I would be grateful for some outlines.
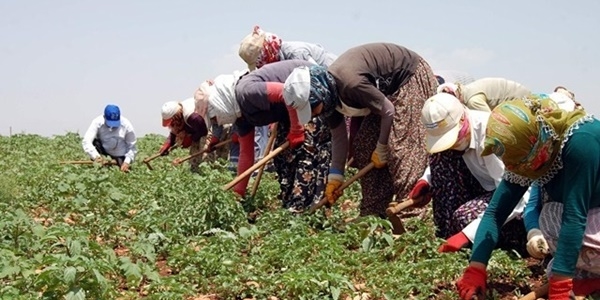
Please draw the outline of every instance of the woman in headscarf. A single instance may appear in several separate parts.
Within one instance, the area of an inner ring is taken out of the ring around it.
[[[524,97],[532,93],[529,89],[519,83],[503,78],[488,77],[479,79],[467,84],[447,82],[440,85],[437,89],[437,93],[444,92],[449,93],[453,95],[463,102],[468,108],[473,110],[490,111],[504,101],[516,98]]]
[[[296,41],[284,41],[277,35],[273,33],[265,31],[258,26],[255,26],[252,32],[245,37],[240,44],[239,55],[247,64],[250,71],[258,69],[268,64],[281,61],[290,60],[303,60],[320,66],[327,67],[333,63],[338,56],[327,51],[320,45],[311,43]],[[323,130],[328,130],[322,119],[317,117],[311,121],[318,127]],[[312,131],[307,131],[307,134],[312,134]],[[320,131],[316,131],[315,134],[320,134]]]
[[[427,155],[424,142],[425,129],[420,125],[420,112],[425,100],[435,94],[437,83],[435,76],[426,61],[416,53],[404,47],[389,43],[371,43],[352,48],[341,55],[326,71],[321,67],[299,68],[294,71],[297,78],[307,78],[308,85],[285,83],[291,91],[286,98],[300,100],[300,95],[308,98],[315,114],[320,114],[327,118],[332,132],[332,160],[327,183],[326,195],[331,205],[341,196],[337,191],[344,181],[344,168],[348,151],[348,137],[343,116],[364,117],[354,141],[354,160],[358,168],[364,167],[372,161],[376,167],[360,179],[363,197],[360,208],[360,215],[374,215],[385,217],[385,210],[395,194],[400,200],[407,196],[411,188],[420,177],[426,167]]]
[[[263,31],[259,26],[255,26],[252,32],[243,39],[240,45],[239,52],[240,57],[247,63],[250,71],[261,67],[267,64],[280,61],[296,59],[300,60],[304,60],[321,66],[328,67],[336,60],[337,56],[325,50],[321,45],[304,42],[292,41],[284,41],[275,34]]]
[[[202,139],[206,136],[208,132],[205,120],[201,115],[195,112],[195,101],[193,97],[182,101],[171,101],[164,103],[161,110],[163,127],[168,127],[170,132],[162,147],[160,148],[159,153],[164,156],[169,154],[170,148],[175,145],[179,145],[183,148],[189,148],[190,155],[200,152],[201,148],[204,143]],[[197,156],[189,160],[191,172],[198,172],[198,168],[201,158]]]
[[[499,229],[526,190],[533,184],[543,187],[550,198],[543,206],[539,220],[540,229],[548,243],[553,259],[548,266],[549,288],[549,299],[570,299],[571,294],[589,293],[600,286],[600,179],[598,171],[600,167],[600,122],[580,109],[568,112],[559,108],[554,101],[531,95],[525,98],[507,101],[500,104],[494,109],[489,119],[486,131],[485,148],[482,155],[494,154],[503,160],[506,170],[503,179],[497,188],[478,228],[469,265],[456,283],[461,299],[484,298],[487,278],[486,265],[497,242]]]
[[[299,103],[283,102],[283,84],[294,68],[301,66],[311,66],[310,62],[299,60],[287,60],[266,65],[239,78],[239,75],[223,75],[216,77],[210,89],[208,100],[207,116],[211,121],[221,125],[234,123],[238,131],[240,147],[240,156],[238,166],[238,176],[254,164],[254,157],[252,147],[254,139],[254,127],[277,123],[277,134],[274,146],[282,145],[286,140],[290,142],[290,147],[276,156],[274,162],[281,190],[279,196],[283,203],[283,207],[294,212],[301,211],[322,198],[330,154],[330,134],[328,130],[324,130],[311,120],[311,115],[299,114],[300,105],[308,106],[308,103]],[[245,195],[249,178],[245,178],[234,187],[234,191],[241,196]]]
[[[409,196],[421,205],[433,201],[433,214],[436,227],[436,236],[448,240],[437,250],[441,252],[453,252],[467,246],[473,241],[478,224],[477,217],[485,211],[494,191],[501,180],[504,169],[504,165],[500,159],[493,155],[481,156],[489,113],[468,109],[455,97],[446,93],[439,93],[428,99],[423,107],[421,121],[426,130],[426,148],[430,155],[428,167],[421,178],[416,183]],[[511,219],[502,229],[499,248],[513,249],[525,255],[526,236],[522,220],[513,218],[519,215],[525,204],[524,200],[520,205],[521,210],[516,212]]]

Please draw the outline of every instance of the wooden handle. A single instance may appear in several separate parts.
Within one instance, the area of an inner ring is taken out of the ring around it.
[[[95,161],[87,160],[82,160],[78,161],[61,161],[58,163],[63,164],[67,164],[84,165],[91,165],[95,163]],[[103,165],[114,165],[118,164],[116,162],[111,160],[112,161],[105,161],[104,160]]]
[[[256,177],[254,181],[251,193],[251,197],[253,198],[255,196],[265,168],[266,164],[265,164],[260,167],[260,168]],[[273,130],[270,132],[270,136],[268,141],[264,155],[268,155],[272,149],[274,144],[277,133],[277,126],[273,126]]]
[[[287,141],[275,149],[270,153],[264,157],[258,162],[241,174],[239,175],[229,183],[222,187],[223,190],[228,190],[244,179],[250,175],[257,169],[268,162],[271,159],[287,148],[289,147],[289,141]]]
[[[355,181],[362,177],[371,170],[375,166],[373,162],[371,162],[366,166],[361,169],[353,176],[348,180],[343,183],[338,189],[339,190],[336,191],[341,192]],[[327,203],[328,201],[326,197],[323,197],[321,200],[311,207],[310,212],[310,213],[314,213],[315,211],[319,209]]]
[[[548,293],[549,287],[549,285],[550,284],[546,283],[539,287],[535,290],[529,293],[521,298],[518,299],[520,300],[536,300],[536,299],[545,297]]]
[[[406,200],[401,202],[394,206],[386,208],[386,213],[389,217],[389,215],[395,215],[397,214],[401,211],[419,202],[412,199],[408,199]]]
[[[184,162],[193,158],[201,155],[209,150],[209,148],[208,147],[201,151],[182,158],[178,158],[174,159],[172,163],[176,166],[179,165]],[[222,141],[214,145],[213,148],[217,148],[227,144],[232,141],[229,138],[228,140]]]
[[[149,157],[148,157],[143,160],[144,163],[147,163],[161,156],[161,153],[158,153],[153,155]]]

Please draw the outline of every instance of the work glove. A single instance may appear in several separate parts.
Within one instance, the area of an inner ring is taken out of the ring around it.
[[[463,275],[456,283],[460,298],[464,300],[469,300],[476,299],[481,300],[485,299],[486,289],[487,274],[485,269],[479,267],[473,266],[468,266],[465,270]]]
[[[438,248],[438,252],[442,253],[451,252],[456,252],[468,245],[470,241],[466,235],[461,231],[447,239],[446,243],[442,245]]]
[[[528,231],[527,237],[527,250],[530,255],[535,258],[539,259],[543,259],[549,252],[549,247],[547,242],[542,233],[539,229],[535,228]]]
[[[190,147],[193,141],[192,140],[191,135],[186,135],[183,139],[182,144],[182,148],[186,148]]]
[[[232,132],[231,138],[231,142],[234,143],[239,143],[239,137],[237,133],[235,131],[233,134]]]
[[[587,279],[573,279],[573,293],[577,296],[587,296],[596,292],[600,292],[600,278],[591,278]]]
[[[329,174],[327,183],[325,191],[325,196],[327,199],[327,206],[333,206],[337,200],[343,193],[343,191],[338,191],[344,181],[344,174],[340,171],[335,169],[331,169]]]
[[[549,281],[549,285],[548,300],[569,300],[573,298],[571,298],[573,286],[573,279],[566,279],[558,280],[551,277]]]
[[[218,142],[219,144],[219,138],[215,136],[211,136],[211,137],[207,146],[207,150],[206,152],[210,153],[214,151],[215,150],[215,146]]]
[[[382,168],[386,166],[389,154],[389,150],[387,145],[381,144],[378,142],[375,150],[372,154],[371,158],[371,162],[373,162],[376,169],[377,168]]]
[[[123,163],[120,168],[120,170],[123,172],[127,172],[125,173],[129,172],[130,168],[130,165],[127,163]]]
[[[290,131],[287,136],[287,140],[288,140],[292,149],[296,148],[303,144],[305,140],[305,134],[303,129],[301,130],[290,130]]]
[[[416,203],[415,203],[414,207],[422,207],[428,204],[431,200],[431,195],[430,186],[427,181],[423,179],[419,179],[409,194],[409,199],[414,199]]]
[[[167,156],[169,154],[170,150],[170,145],[169,141],[166,141],[162,146],[159,151],[160,155],[163,156]]]

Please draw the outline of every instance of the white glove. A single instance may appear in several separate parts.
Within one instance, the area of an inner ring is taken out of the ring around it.
[[[535,258],[539,259],[543,259],[549,252],[549,248],[548,244],[546,240],[543,236],[541,231],[536,228],[529,230],[527,237],[528,240],[527,245],[527,250],[530,255]]]

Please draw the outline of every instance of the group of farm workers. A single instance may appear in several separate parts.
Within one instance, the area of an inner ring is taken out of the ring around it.
[[[451,252],[470,247],[472,251],[468,266],[455,284],[461,299],[485,298],[487,277],[486,267],[494,248],[510,249],[541,259],[548,257],[549,299],[563,299],[600,292],[600,137],[600,121],[588,114],[570,90],[559,86],[552,92],[535,92],[516,82],[498,77],[475,78],[457,71],[433,71],[425,59],[413,50],[393,43],[372,43],[354,46],[337,57],[318,44],[285,40],[256,26],[241,42],[239,53],[249,69],[207,78],[186,100],[166,102],[162,107],[162,126],[169,128],[169,136],[158,151],[165,156],[176,146],[190,149],[190,153],[218,151],[217,143],[230,138],[231,142],[219,156],[230,159],[239,176],[265,154],[268,135],[273,133],[276,146],[287,144],[286,148],[272,159],[280,186],[279,198],[284,208],[294,213],[302,212],[324,197],[332,206],[341,195],[347,165],[360,169],[372,165],[372,169],[359,179],[362,193],[360,215],[385,217],[385,210],[393,199],[414,199],[419,207],[431,203],[437,237],[445,239],[438,252]],[[83,148],[92,160],[102,161],[105,155],[112,157],[124,172],[128,172],[136,154],[136,137],[132,126],[115,105],[108,105],[103,114],[93,120],[83,140]],[[246,195],[249,178],[245,177],[232,190],[242,198]],[[190,160],[191,171],[197,172],[199,164],[205,157]]]

